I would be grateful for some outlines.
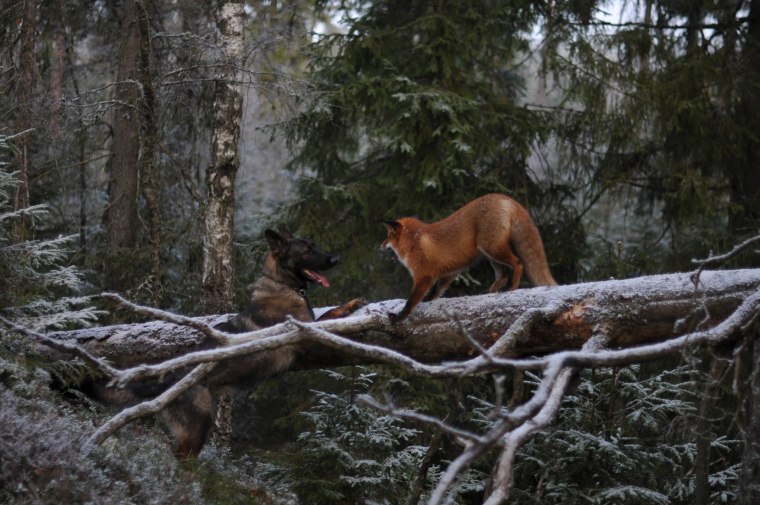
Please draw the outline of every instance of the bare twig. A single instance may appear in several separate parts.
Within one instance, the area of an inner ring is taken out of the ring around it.
[[[532,435],[548,426],[555,418],[575,369],[571,367],[563,367],[545,399],[543,406],[535,416],[523,423],[504,437],[504,444],[494,477],[491,495],[486,499],[485,505],[498,505],[508,498],[512,488],[514,464],[517,451]],[[591,338],[582,348],[583,352],[596,352],[608,344],[609,339],[606,335],[598,334]]]
[[[190,353],[155,364],[143,364],[121,371],[118,375],[114,384],[119,387],[124,387],[127,383],[153,377],[160,377],[170,372],[192,365],[217,362],[257,352],[275,349],[283,346],[296,343],[303,340],[297,331],[291,331],[267,338],[245,341],[238,344],[224,346]]]
[[[119,371],[108,364],[105,359],[94,356],[78,345],[68,342],[51,338],[46,335],[21,326],[1,316],[0,321],[11,330],[34,339],[43,344],[55,350],[75,356],[81,359],[87,364],[102,373],[107,377],[112,378],[118,377]]]
[[[81,450],[83,454],[89,454],[95,446],[99,445],[121,428],[138,419],[157,413],[163,409],[183,393],[198,383],[216,367],[218,363],[207,363],[196,367],[191,372],[154,399],[143,402],[123,410],[106,422],[91,435],[83,445]]]
[[[430,425],[443,432],[470,443],[482,443],[483,441],[477,434],[449,425],[443,420],[413,411],[405,409],[399,409],[391,405],[387,405],[379,403],[369,395],[360,395],[357,399],[358,403],[394,417]]]
[[[717,255],[711,255],[705,259],[691,259],[692,264],[699,265],[697,271],[692,274],[691,279],[695,286],[695,288],[698,286],[701,274],[704,269],[710,266],[721,263],[733,257],[756,242],[760,242],[760,235],[758,235],[748,239],[732,248],[729,252]]]
[[[504,444],[494,481],[494,490],[487,502],[492,505],[502,503],[509,495],[512,483],[512,473],[516,451],[534,434],[547,426],[555,417],[574,369],[580,366],[616,366],[660,357],[698,344],[713,344],[729,338],[746,327],[747,323],[755,318],[760,308],[760,290],[746,299],[724,322],[709,330],[694,332],[670,341],[617,351],[602,351],[609,341],[609,336],[601,332],[603,325],[596,328],[599,332],[587,342],[580,351],[561,352],[539,360],[525,360],[523,364],[540,365],[544,370],[544,376],[536,392],[528,402],[511,412],[503,414],[486,434],[479,436],[472,434],[467,438],[470,442],[462,453],[448,466],[431,496],[429,504],[445,503],[474,461],[495,445]],[[426,423],[449,432],[453,429],[437,419],[417,413],[401,411],[364,400],[364,403],[389,414]],[[501,360],[497,358],[492,361],[498,365]],[[505,366],[513,366],[512,359],[509,364],[500,363]],[[468,366],[469,372],[478,369]]]
[[[496,356],[509,354],[509,350],[514,347],[515,343],[519,338],[528,334],[539,321],[544,320],[550,320],[556,318],[565,308],[563,305],[556,303],[547,307],[526,310],[509,328],[502,336],[489,350],[491,354]]]
[[[176,324],[190,327],[198,331],[212,339],[218,343],[224,345],[229,343],[229,339],[226,333],[222,332],[203,322],[189,317],[174,314],[154,308],[136,304],[125,299],[117,293],[101,293],[101,297],[115,302],[122,306],[126,307],[138,314],[149,316],[157,319]]]

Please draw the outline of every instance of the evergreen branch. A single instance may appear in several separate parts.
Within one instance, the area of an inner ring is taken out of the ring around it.
[[[621,22],[616,23],[597,19],[587,22],[574,22],[568,21],[564,24],[575,27],[587,27],[600,26],[614,28],[642,28],[650,30],[721,30],[734,27],[738,24],[745,23],[749,20],[749,16],[740,16],[735,19],[737,23],[695,23],[677,24],[649,23],[633,21]]]
[[[33,128],[29,128],[11,135],[6,135],[0,136],[0,143],[5,143],[11,140],[15,140],[16,139],[34,132],[37,129]]]
[[[46,214],[50,210],[46,204],[38,204],[32,206],[24,207],[14,211],[0,214],[0,222],[11,219],[19,219],[25,217],[38,218]]]
[[[404,409],[399,409],[392,405],[382,404],[368,395],[360,395],[357,399],[358,403],[391,416],[406,420],[429,425],[434,427],[441,431],[464,441],[468,444],[476,443],[483,443],[483,439],[476,434],[450,425],[443,420],[417,412]]]

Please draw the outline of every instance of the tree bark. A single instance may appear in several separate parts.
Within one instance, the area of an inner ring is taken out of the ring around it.
[[[741,505],[755,505],[760,503],[760,340],[756,329],[750,355],[752,362],[747,394],[747,410],[746,421],[743,426],[744,434],[744,445],[742,457],[742,471],[740,483],[740,491],[737,503]]]
[[[14,210],[24,209],[29,206],[29,133],[22,133],[32,129],[32,115],[31,102],[33,94],[35,69],[35,56],[34,52],[36,33],[37,0],[24,0],[23,5],[23,15],[20,35],[19,72],[16,90],[16,101],[18,108],[15,125],[16,129],[18,150],[15,159],[15,168],[18,172],[19,184],[14,196]],[[13,229],[13,240],[23,242],[29,238],[29,227],[25,218],[14,222]]]
[[[50,116],[49,137],[52,141],[58,139],[60,135],[61,117],[61,105],[63,94],[62,88],[63,84],[64,63],[65,49],[65,9],[64,2],[60,1],[57,6],[59,18],[55,28],[54,55],[52,77],[50,87],[51,102],[50,107]]]
[[[713,439],[712,427],[713,421],[710,417],[713,413],[716,404],[719,398],[720,380],[729,362],[727,358],[713,355],[710,361],[709,370],[705,376],[705,382],[701,397],[698,415],[695,426],[696,444],[696,453],[694,466],[695,490],[694,505],[706,505],[710,503],[709,469],[711,458],[711,443]]]
[[[421,304],[409,319],[395,325],[388,322],[387,313],[399,309],[405,301],[393,300],[370,304],[350,318],[314,323],[315,327],[346,336],[353,340],[394,350],[422,363],[438,363],[469,358],[478,354],[475,345],[462,334],[467,334],[484,346],[488,346],[510,328],[530,320],[526,331],[518,335],[508,348],[493,350],[503,357],[519,357],[580,348],[601,327],[610,338],[609,348],[623,348],[664,341],[695,330],[714,326],[735,310],[744,299],[760,290],[760,269],[744,270],[702,272],[699,289],[695,289],[689,274],[669,274],[617,281],[607,281],[564,286],[533,288],[495,294],[443,299]],[[77,343],[93,354],[105,357],[122,368],[146,362],[157,362],[215,345],[195,329],[157,321],[147,323],[122,325],[55,333],[56,338]],[[306,341],[292,344],[298,351],[294,369],[379,362],[375,359],[331,346]],[[286,333],[284,324],[260,330],[262,338]],[[555,317],[544,317],[545,308],[555,307]],[[206,321],[221,321],[229,316],[217,316],[202,319]]]
[[[733,161],[728,179],[732,206],[729,216],[729,226],[734,235],[756,233],[760,220],[760,180],[757,176],[757,168],[760,161],[760,145],[757,141],[757,133],[760,128],[760,119],[757,112],[760,108],[760,0],[750,0],[747,21],[746,36],[739,60],[741,68],[738,90],[739,90],[738,103],[735,109],[735,120],[741,131],[736,148],[737,155]]]
[[[203,287],[203,306],[206,313],[233,311],[234,289],[233,248],[235,189],[235,180],[239,164],[238,147],[242,117],[242,94],[239,83],[239,69],[243,56],[243,5],[241,1],[230,2],[221,5],[217,23],[221,36],[222,55],[223,59],[216,82],[214,109],[214,132],[212,142],[212,162],[207,171],[207,190],[208,202],[205,218]]]
[[[150,275],[148,287],[152,304],[156,306],[161,306],[161,274],[160,265],[161,223],[159,201],[160,190],[158,178],[155,173],[155,157],[157,137],[157,131],[155,111],[155,93],[154,89],[151,62],[151,50],[149,16],[150,0],[136,0],[136,18],[140,40],[139,71],[143,92],[140,110],[141,128],[140,143],[141,149],[139,169],[141,191],[147,207],[149,220],[151,253],[150,258]]]
[[[138,103],[141,97],[140,82],[140,39],[136,16],[137,12],[134,0],[125,0],[121,17],[123,23],[115,90],[115,99],[120,103],[114,109],[113,128],[112,157],[110,161],[109,184],[108,188],[109,202],[105,217],[107,233],[107,244],[110,256],[106,263],[107,283],[110,289],[123,290],[129,287],[123,281],[123,261],[118,261],[122,255],[130,254],[136,243],[136,233],[138,222],[137,198],[138,194],[138,172],[140,148],[140,123]]]

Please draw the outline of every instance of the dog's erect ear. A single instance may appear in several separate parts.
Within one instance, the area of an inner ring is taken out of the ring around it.
[[[271,251],[277,254],[284,254],[288,248],[288,244],[287,239],[271,229],[267,229],[264,233],[268,244]]]
[[[384,225],[388,231],[389,232],[396,232],[400,230],[401,226],[401,224],[397,221],[387,221],[382,223],[384,224]]]

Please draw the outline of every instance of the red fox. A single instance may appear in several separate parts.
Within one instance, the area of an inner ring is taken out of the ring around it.
[[[502,194],[489,194],[473,200],[446,218],[430,224],[426,224],[415,218],[406,217],[384,223],[387,229],[387,237],[380,249],[391,248],[413,277],[412,293],[401,312],[388,314],[392,321],[399,321],[407,317],[428,292],[437,280],[437,285],[428,299],[433,300],[441,296],[457,276],[482,256],[486,257],[494,269],[495,280],[488,290],[489,294],[497,292],[507,283],[506,266],[513,270],[510,290],[517,289],[524,269],[527,277],[534,286],[557,285],[550,272],[541,239],[537,229],[526,209],[510,197]]]

